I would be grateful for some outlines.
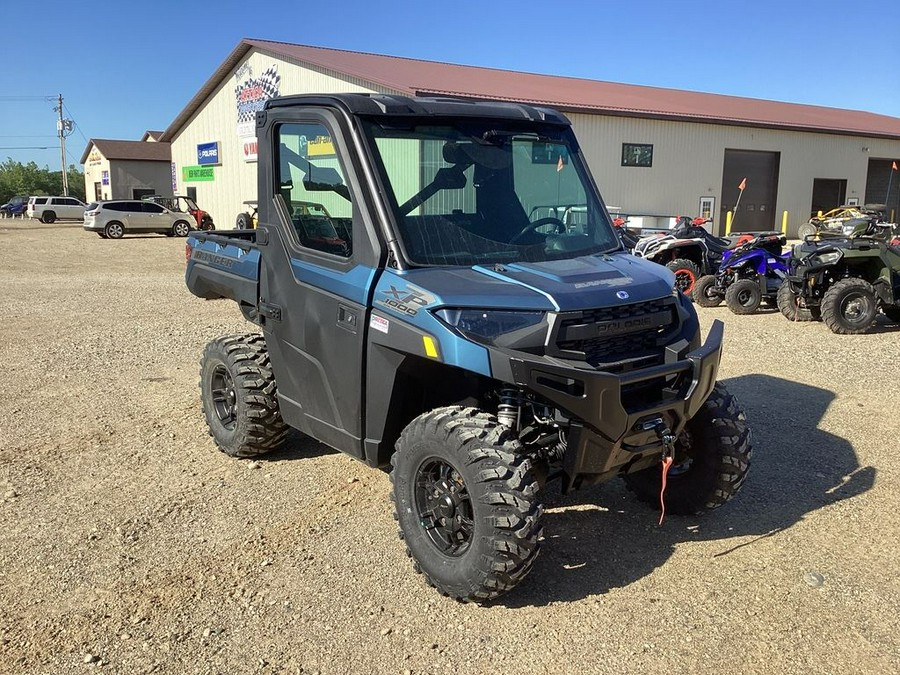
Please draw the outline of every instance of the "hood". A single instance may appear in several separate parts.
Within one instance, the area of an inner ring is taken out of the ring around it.
[[[628,304],[661,298],[672,294],[675,274],[663,266],[636,257],[624,251],[610,254],[587,256],[572,259],[534,263],[521,263],[449,269],[428,268],[412,271],[405,277],[411,282],[436,295],[440,303],[447,306],[504,308],[569,311]]]

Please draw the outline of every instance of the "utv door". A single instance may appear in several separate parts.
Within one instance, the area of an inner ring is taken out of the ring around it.
[[[259,129],[259,220],[257,240],[262,242],[260,297],[261,320],[275,374],[282,415],[287,423],[336,448],[362,459],[365,401],[363,360],[371,289],[375,280],[379,248],[360,187],[359,172],[340,118],[326,109],[290,108],[268,112],[268,122]]]

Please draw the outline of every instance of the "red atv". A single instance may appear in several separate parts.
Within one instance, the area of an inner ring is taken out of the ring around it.
[[[211,215],[207,212],[199,208],[196,202],[190,197],[182,195],[176,195],[172,197],[168,197],[157,195],[153,195],[142,198],[145,200],[154,202],[172,211],[190,214],[194,218],[197,230],[215,230],[215,226]]]

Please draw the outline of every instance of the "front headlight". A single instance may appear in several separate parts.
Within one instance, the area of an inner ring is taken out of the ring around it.
[[[442,321],[464,336],[477,342],[513,349],[523,349],[543,346],[546,338],[548,326],[545,320],[546,313],[541,311],[494,310],[445,308],[434,312]]]
[[[808,264],[819,266],[831,264],[837,261],[843,255],[838,251],[829,251],[831,252],[817,253],[808,257]]]

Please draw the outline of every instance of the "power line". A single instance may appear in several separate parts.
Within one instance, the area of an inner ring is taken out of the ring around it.
[[[18,150],[35,149],[42,150],[53,149],[57,149],[61,146],[0,146],[0,150]]]
[[[0,101],[22,102],[27,101],[51,101],[56,97],[52,96],[0,96]]]
[[[69,116],[73,119],[74,126],[82,137],[86,143],[90,143],[88,139],[85,135],[76,121],[74,121],[76,117],[64,103],[64,107]]]

